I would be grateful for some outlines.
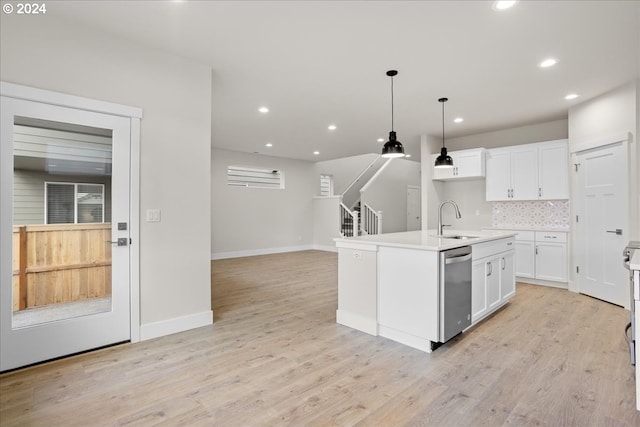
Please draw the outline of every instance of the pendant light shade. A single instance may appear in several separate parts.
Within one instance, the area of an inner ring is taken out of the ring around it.
[[[393,112],[393,76],[397,75],[398,72],[395,70],[390,70],[386,73],[391,79],[391,130],[389,134],[389,139],[384,145],[382,151],[382,157],[389,158],[397,158],[405,156],[403,147],[401,143],[396,138],[396,133],[393,129],[393,117],[394,119]]]
[[[447,150],[445,146],[444,120],[444,103],[448,101],[448,98],[441,98],[437,100],[442,104],[442,136],[443,146],[441,150],[441,154],[437,157],[434,166],[437,168],[446,168],[453,167],[453,159],[447,154]]]

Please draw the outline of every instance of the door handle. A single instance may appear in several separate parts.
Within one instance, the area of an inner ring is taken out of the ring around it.
[[[623,233],[622,229],[616,229],[614,230],[608,230],[605,232],[609,233],[613,233],[617,235],[622,235]]]
[[[129,242],[129,238],[119,238],[115,241],[112,241],[108,240],[105,242],[112,244],[117,244],[117,246],[127,246]]]

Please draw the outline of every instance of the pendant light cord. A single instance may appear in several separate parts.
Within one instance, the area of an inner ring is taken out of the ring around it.
[[[444,102],[442,102],[442,131],[443,149],[445,146],[445,135],[444,118]]]
[[[391,131],[394,131],[394,104],[393,100],[394,100],[393,81],[393,76],[391,76],[391,121]]]

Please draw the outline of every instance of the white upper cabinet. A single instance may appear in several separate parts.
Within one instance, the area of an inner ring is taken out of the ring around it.
[[[483,148],[472,149],[449,152],[448,154],[452,157],[454,165],[452,168],[437,168],[433,167],[433,180],[451,180],[466,179],[481,178],[485,176],[485,154],[486,150]],[[431,160],[433,165],[439,154],[433,154]]]
[[[568,149],[566,140],[555,141],[494,149],[487,151],[486,160],[486,201],[494,201],[569,199],[568,184]]]
[[[538,151],[539,183],[540,199],[550,200],[563,199],[569,199],[569,192],[568,147],[567,140],[559,140],[540,144]]]

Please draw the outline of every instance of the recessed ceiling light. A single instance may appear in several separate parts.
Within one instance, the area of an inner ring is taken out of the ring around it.
[[[412,156],[410,154],[406,154],[405,157],[405,158],[409,158]]]
[[[267,113],[269,112],[269,108],[263,106],[258,109],[259,112],[265,114],[263,113]]]
[[[514,6],[517,2],[517,0],[502,0],[500,1],[495,1],[492,6],[494,10],[500,11],[508,9]]]
[[[314,155],[318,155],[321,153],[318,151],[314,151],[313,153]]]
[[[377,142],[381,143],[384,142],[384,138],[379,138],[378,137]]]
[[[459,117],[457,118],[456,118],[453,120],[455,124],[456,123],[460,123],[464,121],[464,119],[460,117]]]
[[[274,145],[271,143],[266,143],[265,146],[267,147],[271,147]]]
[[[571,94],[566,95],[564,99],[567,100],[571,100],[575,99],[579,97],[579,95],[575,93],[571,93]]]
[[[332,124],[331,123],[328,127],[329,130],[335,130],[337,129],[336,125]]]
[[[557,64],[557,60],[553,58],[548,58],[539,63],[539,67],[543,68],[547,68],[553,66]]]

